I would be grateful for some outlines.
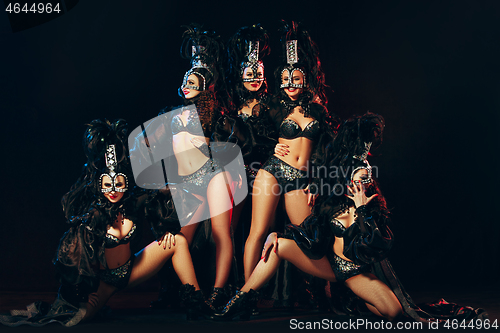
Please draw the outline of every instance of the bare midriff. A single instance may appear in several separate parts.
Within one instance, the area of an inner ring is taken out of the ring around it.
[[[173,149],[178,165],[178,175],[184,176],[192,174],[202,167],[206,163],[209,158],[200,151],[190,140],[194,138],[206,143],[208,146],[209,142],[209,139],[202,136],[194,136],[187,132],[180,132],[180,133],[173,135]]]
[[[293,139],[289,140],[290,139],[279,138],[279,143],[282,143],[288,145],[288,149],[289,151],[287,155],[283,156],[275,154],[276,157],[287,163],[297,169],[308,171],[308,162],[310,158],[313,146],[314,143],[310,140],[303,137]]]
[[[308,170],[308,166],[312,151],[314,142],[304,137],[299,137],[292,139],[286,139],[279,137],[279,143],[288,145],[289,154],[282,156],[275,154],[275,156],[292,166],[298,169],[306,171]],[[295,108],[293,112],[286,118],[295,121],[303,130],[310,122],[314,121],[314,118],[308,117],[304,117],[303,113],[300,112],[301,108],[300,106]]]

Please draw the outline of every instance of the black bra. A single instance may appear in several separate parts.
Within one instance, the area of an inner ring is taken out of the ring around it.
[[[184,126],[183,122],[180,116],[181,115],[177,115],[172,118],[171,126],[172,134],[174,135],[184,131],[197,136],[204,136],[204,133],[201,127],[201,124],[198,117],[188,117],[188,120],[186,125]]]
[[[280,128],[280,137],[287,139],[294,139],[301,136],[314,141],[320,133],[320,129],[319,122],[316,120],[311,121],[302,131],[301,127],[293,120],[288,118],[281,123]]]
[[[333,218],[330,222],[333,230],[333,234],[337,237],[342,238],[344,233],[346,230],[346,229],[343,224],[339,221],[337,219]]]
[[[113,248],[123,244],[127,244],[133,237],[135,233],[136,227],[134,223],[131,229],[126,236],[121,239],[117,238],[117,237],[108,233],[106,233],[105,244],[105,248]]]

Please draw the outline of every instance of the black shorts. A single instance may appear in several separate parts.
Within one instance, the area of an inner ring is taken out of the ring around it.
[[[277,181],[281,188],[281,193],[286,193],[294,190],[305,189],[309,182],[308,171],[300,170],[294,167],[283,161],[275,156],[271,156],[261,168],[273,175]]]
[[[189,192],[200,195],[206,196],[207,190],[209,183],[213,177],[223,171],[221,167],[219,162],[215,159],[208,159],[206,163],[196,171],[189,175],[184,176],[180,176],[182,182],[181,186]]]
[[[100,270],[98,276],[102,281],[117,288],[119,290],[124,289],[128,284],[130,277],[135,257],[133,254],[130,259],[123,265],[114,269],[110,269]]]
[[[370,265],[358,265],[350,261],[346,260],[333,253],[328,256],[328,258],[337,281],[344,282],[348,279],[359,274],[366,273],[370,271]]]

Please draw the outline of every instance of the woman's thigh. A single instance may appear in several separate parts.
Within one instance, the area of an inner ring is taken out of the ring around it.
[[[345,281],[345,283],[356,295],[360,297],[369,304],[374,306],[382,315],[392,317],[396,316],[401,310],[401,306],[397,298],[390,288],[373,274],[371,273],[363,273],[350,278]]]
[[[213,177],[210,181],[208,185],[207,192],[207,199],[211,218],[221,215],[228,215],[230,220],[231,211],[233,206],[231,191],[231,177],[229,172],[221,172]]]
[[[311,206],[307,204],[308,196],[303,190],[295,190],[289,192],[284,195],[286,211],[290,220],[292,224],[297,225],[301,224],[307,216],[311,215]]]
[[[290,262],[299,269],[304,272],[312,275],[332,282],[336,281],[335,275],[326,256],[318,260],[311,259],[304,254],[294,240],[282,238],[278,238],[278,242],[277,253],[280,258]],[[274,252],[274,249],[270,250]]]
[[[257,234],[265,236],[268,231],[270,226],[274,219],[275,213],[280,197],[280,192],[278,183],[275,177],[265,170],[260,169],[253,183],[252,200],[251,234]]]

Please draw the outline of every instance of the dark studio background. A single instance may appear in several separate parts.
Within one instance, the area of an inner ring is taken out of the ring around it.
[[[370,162],[379,168],[379,179],[393,213],[397,243],[389,258],[403,282],[409,290],[456,288],[472,290],[497,283],[500,265],[500,229],[497,211],[499,178],[497,169],[499,105],[500,3],[493,1],[472,2],[458,1],[353,2],[325,1],[323,6],[313,2],[286,1],[281,5],[255,1],[243,4],[227,1],[215,7],[207,3],[158,1],[80,1],[75,7],[59,18],[26,30],[12,33],[5,12],[0,13],[1,68],[0,73],[0,107],[3,121],[1,155],[2,188],[0,234],[0,290],[55,291],[57,287],[51,262],[60,237],[67,230],[59,200],[78,177],[84,158],[81,142],[84,124],[96,118],[127,118],[131,130],[155,116],[162,107],[180,104],[177,90],[189,65],[179,54],[183,24],[197,22],[216,31],[226,40],[241,26],[261,23],[271,35],[272,54],[264,60],[269,82],[280,54],[278,29],[280,19],[299,20],[305,23],[318,46],[327,81],[333,91],[329,95],[329,110],[344,118],[369,111],[382,114],[387,122],[384,143]]]

